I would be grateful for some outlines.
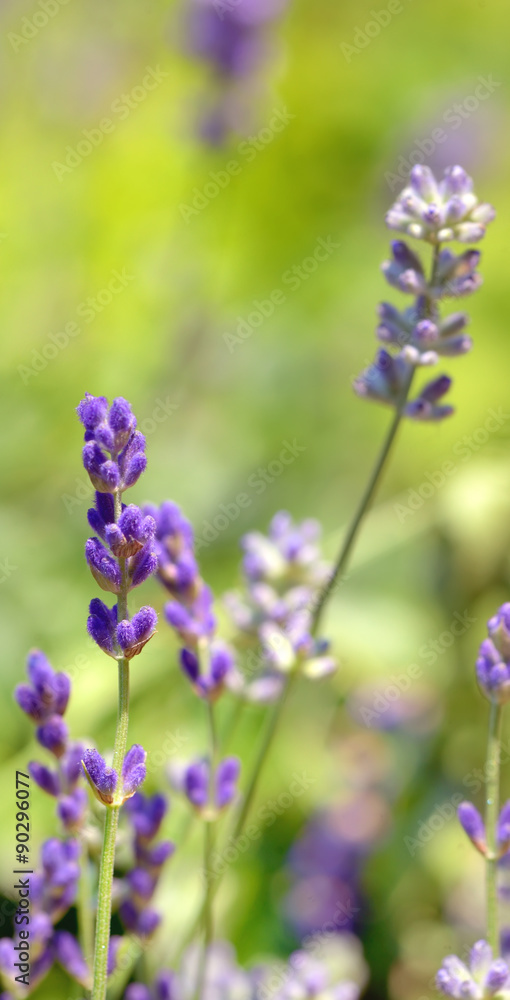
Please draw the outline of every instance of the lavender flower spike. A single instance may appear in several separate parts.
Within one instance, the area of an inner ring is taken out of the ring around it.
[[[510,996],[510,974],[507,964],[501,959],[493,960],[493,953],[486,941],[480,940],[472,947],[470,955],[469,966],[465,965],[457,956],[451,955],[444,959],[443,964],[436,977],[437,988],[444,994],[457,1000],[464,1000],[468,997],[474,1000],[487,1000],[494,997],[500,1000],[507,1000]]]
[[[86,394],[77,409],[78,415],[85,428],[85,445],[83,451],[83,463],[95,489],[101,493],[110,493],[121,492],[134,485],[146,467],[145,446],[145,437],[136,430],[136,420],[127,401],[121,397],[116,398],[109,409],[107,399]]]
[[[28,656],[27,665],[27,671],[30,684],[19,684],[15,691],[15,698],[22,710],[35,722],[42,722],[53,715],[63,715],[66,709],[70,694],[70,680],[66,674],[55,672],[42,652],[38,650],[32,650]]]

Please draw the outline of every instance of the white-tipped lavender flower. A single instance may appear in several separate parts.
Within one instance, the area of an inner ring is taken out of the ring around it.
[[[495,218],[495,211],[490,204],[480,203],[473,189],[473,181],[465,171],[458,165],[447,168],[442,180],[438,181],[428,166],[416,165],[411,172],[409,185],[403,190],[386,216],[387,226],[410,236],[436,244],[453,240],[464,242],[476,242],[485,235],[487,225]]]
[[[488,1000],[493,997],[503,1000],[510,998],[510,974],[507,964],[501,959],[494,960],[492,950],[485,940],[479,940],[471,950],[468,966],[453,954],[444,959],[443,964],[436,977],[437,988],[444,994],[457,1000]]]
[[[472,190],[472,181],[459,166],[448,169],[442,182],[437,182],[428,167],[416,166],[411,173],[410,185],[401,194],[385,219],[389,227],[434,244],[432,270],[429,277],[419,255],[402,240],[392,241],[392,259],[381,266],[389,285],[415,298],[414,304],[402,311],[387,302],[380,304],[377,336],[386,346],[398,350],[394,356],[387,350],[380,350],[375,360],[352,384],[358,396],[390,405],[400,415],[416,420],[439,421],[453,413],[452,406],[437,403],[450,387],[451,380],[442,375],[420,390],[417,397],[409,401],[411,384],[417,367],[436,365],[440,356],[456,357],[469,352],[473,341],[463,333],[469,319],[465,314],[454,313],[444,318],[440,316],[439,305],[444,299],[461,297],[474,293],[483,281],[477,270],[481,253],[471,248],[458,255],[446,248],[440,249],[441,242],[457,239],[462,242],[480,239],[495,213],[491,206],[480,205]]]

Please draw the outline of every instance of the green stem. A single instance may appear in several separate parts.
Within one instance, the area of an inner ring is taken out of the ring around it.
[[[497,826],[499,814],[500,754],[500,747],[502,712],[502,707],[495,702],[491,702],[486,768],[487,778],[487,790],[485,819],[486,827],[487,847],[486,870],[487,941],[492,948],[495,959],[499,954],[498,900],[497,893]]]
[[[95,944],[93,986],[90,1000],[105,1000],[107,987],[107,969],[111,919],[111,899],[115,857],[116,837],[120,805],[106,807],[103,845],[100,866],[98,889],[98,902]],[[113,758],[113,766],[120,778],[126,750],[129,719],[129,661],[125,658],[118,660],[118,709]],[[126,559],[118,559],[121,576],[121,583],[118,597],[117,608],[118,622],[128,618],[127,599],[129,585]],[[118,521],[122,508],[121,495],[117,492],[114,496],[115,520]]]

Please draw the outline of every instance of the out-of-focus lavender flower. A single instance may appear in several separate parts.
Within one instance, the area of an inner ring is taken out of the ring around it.
[[[83,826],[87,809],[87,797],[84,789],[79,785],[82,776],[81,759],[84,750],[81,744],[69,742],[67,726],[62,717],[67,707],[72,687],[67,674],[55,672],[42,652],[35,650],[28,655],[27,670],[31,685],[20,684],[14,692],[17,702],[33,721],[39,723],[36,730],[37,741],[58,759],[58,766],[55,770],[35,760],[29,763],[29,771],[33,779],[44,791],[57,799],[57,813],[65,829],[71,832],[78,832]]]
[[[95,397],[87,393],[77,408],[78,415],[85,428],[85,445],[83,451],[83,463],[95,489],[102,493],[122,492],[135,484],[146,467],[145,444],[145,437],[136,430],[136,420],[127,401],[121,397],[115,398],[110,408],[105,397]]]
[[[252,87],[255,83],[257,71],[266,58],[269,38],[268,28],[279,16],[286,5],[287,0],[189,0],[187,7],[186,30],[186,46],[191,53],[208,63],[213,73],[213,91],[215,95],[212,105],[202,119],[201,132],[204,138],[215,145],[223,142],[231,131],[246,130],[246,121],[252,117],[249,108]]]
[[[414,304],[401,312],[391,304],[384,302],[379,306],[378,338],[386,345],[398,349],[394,356],[384,349],[379,351],[374,362],[352,382],[354,391],[361,397],[389,405],[413,420],[439,421],[452,414],[452,407],[440,402],[450,387],[452,380],[443,375],[424,386],[413,400],[407,398],[416,367],[436,365],[440,356],[456,357],[469,352],[473,341],[463,333],[469,319],[464,313],[454,313],[444,319],[440,317],[439,303],[446,298],[456,298],[473,293],[479,288],[482,280],[477,270],[481,253],[470,248],[458,256],[445,248],[439,249],[441,243],[454,239],[464,242],[480,239],[495,213],[491,206],[478,204],[471,180],[460,167],[449,168],[439,183],[428,167],[418,165],[412,169],[410,185],[401,194],[385,219],[388,227],[435,244],[432,272],[428,277],[420,257],[402,240],[392,241],[392,259],[383,263],[382,270],[389,284],[400,292],[414,297]]]
[[[251,532],[240,541],[243,552],[243,570],[246,582],[244,592],[232,592],[225,595],[225,604],[240,635],[240,645],[244,654],[244,670],[233,669],[227,679],[228,686],[235,692],[248,700],[269,701],[278,697],[282,689],[282,675],[296,668],[312,679],[324,676],[336,669],[336,663],[328,653],[328,642],[312,639],[313,612],[321,590],[329,575],[329,566],[323,559],[319,547],[320,525],[310,518],[297,525],[287,511],[281,511],[272,519],[267,537],[259,532]]]
[[[161,970],[157,975],[150,988],[140,983],[133,983],[129,985],[124,995],[124,1000],[178,1000],[178,996],[176,990],[176,976],[174,972],[167,970]]]
[[[489,638],[483,641],[480,646],[476,667],[478,682],[482,691],[489,700],[503,704],[510,699],[510,603],[506,603],[500,607],[497,613],[489,620],[488,625]]]
[[[34,722],[41,723],[56,715],[61,716],[65,713],[69,699],[71,686],[69,677],[65,674],[55,672],[42,652],[34,649],[28,656],[27,669],[30,684],[19,684],[15,690],[15,697],[20,707]]]
[[[487,1000],[492,997],[500,998],[506,1000],[510,997],[510,973],[507,964],[501,959],[494,959],[492,950],[485,940],[480,940],[472,947],[468,966],[453,954],[444,959],[443,964],[436,977],[437,988],[444,994],[457,1000],[464,1000],[468,997],[478,1000]]]
[[[231,944],[223,941],[216,941],[207,948],[205,959],[205,971],[203,993],[204,1000],[254,1000],[258,995],[256,991],[256,979],[253,974],[242,969],[238,964],[235,952]],[[201,973],[202,952],[199,945],[192,945],[184,954],[175,979],[175,995],[178,1000],[194,1000]]]
[[[277,964],[270,966],[267,970],[261,969],[258,974],[258,989],[257,996],[264,997],[269,995],[276,1000],[354,1000],[358,999],[367,978],[367,972],[359,941],[351,935],[347,935],[343,938],[325,939],[317,948],[317,953],[302,950],[292,953],[286,966]]]
[[[133,841],[134,867],[125,875],[123,898],[119,910],[119,914],[126,928],[144,938],[150,937],[160,923],[161,917],[151,904],[165,861],[173,854],[175,847],[170,841],[155,841],[168,807],[165,797],[158,794],[150,798],[137,791],[134,796],[126,802],[125,809],[133,831]],[[162,977],[161,989],[168,982]],[[166,994],[162,992],[160,997],[164,998]],[[159,998],[160,993],[154,995]]]
[[[214,639],[210,644],[207,653],[207,661],[205,665],[199,654],[187,649],[181,650],[180,658],[182,669],[189,679],[196,693],[201,697],[209,701],[215,701],[221,694],[224,689],[227,677],[234,665],[234,658],[232,652],[226,644]]]
[[[437,181],[429,167],[417,164],[411,171],[409,185],[400,194],[387,215],[386,220],[388,226],[415,238],[425,240],[435,244],[455,240],[462,242],[476,242],[485,235],[486,227],[496,216],[492,205],[481,203],[474,192],[472,178],[459,165],[447,168],[441,181]]]
[[[174,788],[184,794],[195,810],[207,820],[216,818],[218,812],[230,804],[237,795],[237,783],[240,771],[240,760],[236,757],[227,757],[220,761],[215,771],[213,784],[211,781],[210,761],[206,758],[201,758],[188,764],[175,763],[170,766],[169,771],[170,781]]]
[[[109,767],[96,749],[85,749],[82,762],[84,770],[90,786],[98,800],[107,806],[118,805],[133,796],[145,779],[146,775],[146,751],[138,744],[134,744],[126,754],[122,768],[122,777],[120,783],[118,773],[113,767]]]

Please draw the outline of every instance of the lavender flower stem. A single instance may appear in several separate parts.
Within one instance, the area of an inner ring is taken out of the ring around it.
[[[105,1000],[107,984],[107,970],[111,917],[111,899],[115,856],[116,836],[120,806],[111,806],[106,811],[103,846],[100,867],[98,889],[98,904],[96,928],[93,987],[91,1000]],[[113,767],[120,775],[126,751],[129,719],[129,661],[125,658],[118,660],[118,710],[113,759]],[[128,618],[127,608],[128,582],[126,559],[118,558],[121,575],[121,583],[118,596],[118,622]],[[114,495],[115,521],[119,520],[122,509],[121,494],[117,490]]]
[[[402,393],[387,435],[344,541],[330,577],[320,597],[315,609],[312,621],[312,633],[315,634],[319,626],[323,611],[329,598],[334,591],[337,583],[346,567],[365,516],[370,507],[399,428],[410,391],[414,375],[414,369],[411,369],[409,376],[403,388]],[[430,286],[433,286],[440,250],[440,244],[434,244],[431,271]],[[429,308],[432,303],[429,298]]]
[[[497,701],[491,701],[486,769],[487,777],[487,790],[485,819],[487,843],[486,872],[487,940],[493,950],[494,958],[499,955],[498,901],[497,894],[497,827],[499,811],[500,753],[501,722],[502,718],[502,707]]]

